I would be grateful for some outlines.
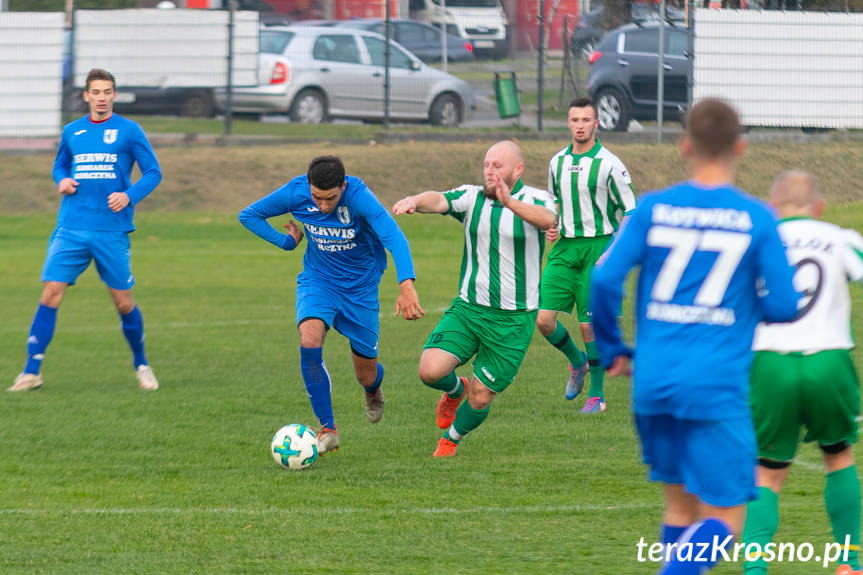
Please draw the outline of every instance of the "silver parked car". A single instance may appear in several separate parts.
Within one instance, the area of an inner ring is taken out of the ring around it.
[[[259,68],[259,86],[252,88],[238,88],[233,91],[233,111],[244,113],[288,113],[293,122],[318,123],[334,118],[350,118],[366,120],[382,120],[384,116],[384,37],[374,32],[354,29],[304,26],[276,26],[262,29]],[[468,119],[476,103],[470,85],[460,79],[428,66],[395,42],[391,42],[390,59],[390,117],[394,120],[427,121],[437,125],[454,126]],[[225,91],[216,91],[217,107],[224,110],[226,98]]]

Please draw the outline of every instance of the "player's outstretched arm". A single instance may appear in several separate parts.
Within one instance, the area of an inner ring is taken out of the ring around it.
[[[411,214],[416,212],[421,213],[429,213],[446,214],[449,210],[449,204],[444,196],[441,192],[433,191],[427,191],[416,195],[406,197],[395,203],[392,209],[394,215]]]

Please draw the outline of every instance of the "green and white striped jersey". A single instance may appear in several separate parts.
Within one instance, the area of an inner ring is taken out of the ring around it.
[[[795,289],[802,294],[797,318],[790,323],[761,324],[757,327],[752,347],[756,351],[768,350],[782,353],[795,352],[812,353],[826,350],[853,349],[854,343],[851,322],[852,303],[848,287],[848,281],[863,283],[863,237],[855,231],[841,228],[827,222],[806,218],[795,218],[781,221],[777,228],[784,245],[789,262],[795,267],[794,282]]]
[[[561,235],[568,238],[581,237],[596,237],[614,234],[619,226],[624,214],[634,209],[636,205],[635,193],[629,173],[620,159],[603,146],[597,138],[594,146],[586,153],[581,155],[572,153],[572,144],[555,155],[550,161],[548,191],[554,195],[559,211],[558,229]]]
[[[442,193],[449,204],[448,213],[464,223],[465,243],[459,283],[459,297],[466,302],[503,310],[536,310],[539,304],[539,287],[545,238],[544,232],[528,223],[497,201],[484,195],[482,186],[466,185]],[[526,186],[519,179],[512,191],[513,198],[529,204],[540,205],[555,213],[554,199],[544,190]]]

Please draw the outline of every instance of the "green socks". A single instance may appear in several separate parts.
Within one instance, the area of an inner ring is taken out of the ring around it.
[[[587,357],[589,362],[590,380],[590,385],[588,397],[597,397],[604,398],[603,391],[603,387],[605,371],[604,367],[600,364],[598,348],[595,341],[586,342]]]
[[[481,410],[477,410],[471,407],[468,401],[463,401],[457,410],[455,419],[451,427],[443,436],[447,438],[456,443],[457,443],[467,434],[481,425],[487,417],[490,410],[490,405]]]
[[[448,396],[454,399],[461,396],[463,392],[463,385],[461,379],[456,376],[454,372],[450,372],[447,376],[436,382],[424,382],[425,385],[434,389],[442,391],[448,394]]]
[[[743,538],[744,543],[758,543],[761,549],[764,549],[767,543],[771,542],[779,524],[778,495],[767,487],[758,487],[758,499],[748,503]],[[759,574],[767,572],[767,563],[761,559],[744,562],[744,573],[749,574]]]
[[[860,569],[858,554],[860,539],[861,513],[861,489],[855,465],[844,469],[828,473],[824,493],[825,505],[831,524],[835,541],[844,545],[846,537],[850,537],[851,548],[848,553],[847,563],[855,570]],[[762,548],[772,540],[779,524],[778,495],[768,488],[760,486],[758,499],[748,504],[743,539],[745,543],[758,543]],[[747,575],[767,573],[767,565],[762,559],[745,563],[744,570]]]
[[[851,466],[828,474],[824,494],[825,504],[832,528],[835,541],[844,545],[846,536],[850,536],[851,548],[848,553],[848,562],[854,570],[861,568],[858,562],[858,551],[860,543],[861,509],[861,489],[855,466]]]
[[[562,324],[558,321],[553,332],[545,337],[551,344],[559,349],[568,359],[571,365],[575,368],[582,366],[585,360],[585,354],[580,350],[572,339],[567,331]]]

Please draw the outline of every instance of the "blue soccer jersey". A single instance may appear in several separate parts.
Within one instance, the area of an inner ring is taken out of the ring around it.
[[[792,272],[776,229],[776,221],[766,205],[731,186],[705,188],[689,181],[644,197],[592,275],[593,324],[603,364],[609,367],[617,355],[633,355],[633,407],[635,414],[652,415],[669,414],[679,418],[712,420],[748,417],[750,351],[754,330],[759,321],[790,321],[796,314],[798,296],[792,285]],[[629,270],[640,266],[636,298],[636,342],[634,354],[622,340],[616,316],[623,294],[623,284]]]
[[[239,216],[241,223],[258,236],[283,249],[293,249],[293,238],[275,229],[266,219],[289,213],[304,226],[308,242],[303,261],[304,269],[300,276],[300,282],[309,279],[325,281],[328,286],[344,290],[366,290],[376,288],[387,263],[385,248],[392,252],[399,282],[415,277],[408,241],[393,218],[359,177],[346,176],[347,185],[335,209],[329,214],[322,213],[312,199],[307,176],[303,175],[295,178],[273,192],[244,209]]]
[[[79,184],[75,193],[63,196],[57,222],[58,228],[99,231],[133,231],[134,207],[160,183],[162,177],[157,159],[141,127],[135,122],[114,114],[104,121],[94,122],[87,116],[67,124],[64,128],[53,169],[53,178],[58,185],[63,178],[73,178]],[[115,214],[108,206],[108,196],[116,192],[124,192],[129,196],[130,205]],[[131,183],[132,167],[137,162],[143,176],[135,184]]]

